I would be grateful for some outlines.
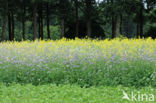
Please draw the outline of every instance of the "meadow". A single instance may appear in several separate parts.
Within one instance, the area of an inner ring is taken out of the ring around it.
[[[94,103],[103,103],[102,101],[106,101],[105,103],[113,103],[114,101],[121,102],[119,99],[121,96],[122,92],[118,93],[118,89],[124,88],[128,88],[128,90],[135,90],[140,89],[144,92],[149,92],[144,88],[153,88],[155,91],[156,83],[156,40],[151,38],[145,39],[122,39],[116,38],[118,39],[108,40],[110,39],[102,40],[80,39],[72,40],[64,39],[52,41],[53,40],[43,41],[37,40],[33,42],[32,41],[12,42],[0,42],[0,81],[1,85],[0,90],[0,98],[4,98],[4,101],[0,99],[0,103],[20,103],[21,99],[25,101],[24,103],[37,103],[44,102],[49,100],[53,97],[44,98],[43,101],[37,102],[38,100],[34,99],[38,96],[42,98],[46,96],[53,96],[54,94],[53,100],[56,100],[61,97],[60,101],[55,101],[54,103],[58,103],[62,103],[63,98],[67,97],[65,101],[73,103],[91,103],[92,99]],[[26,93],[31,89],[30,95],[38,95],[35,97],[29,96],[24,99],[21,93]],[[111,99],[109,92],[114,93],[114,98]],[[47,92],[51,89],[56,93],[49,95],[52,92]],[[70,97],[65,95],[71,95],[72,91],[74,96]],[[26,98],[30,98],[30,101],[26,101],[25,102]],[[83,94],[84,98],[80,98]],[[105,97],[107,98],[100,98],[101,96]],[[45,89],[48,91],[44,92],[44,90]],[[69,89],[72,89],[68,91],[65,91]],[[43,95],[39,93],[43,92]],[[49,101],[48,103],[53,103]],[[22,98],[18,99],[15,98]],[[13,101],[15,102],[8,102]]]

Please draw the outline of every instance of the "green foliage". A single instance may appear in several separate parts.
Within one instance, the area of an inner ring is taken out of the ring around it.
[[[60,26],[58,25],[54,26],[50,26],[50,32],[52,41],[53,40],[60,39],[61,37]],[[48,38],[47,33],[47,27],[44,27],[44,37],[47,38]]]
[[[156,18],[155,20],[156,16],[156,8],[152,9],[149,13],[146,13],[146,16],[147,20],[146,24],[144,28],[145,28],[145,36],[150,36],[154,38],[155,38],[156,32]]]
[[[153,88],[149,87],[138,89],[130,88],[126,88],[121,86],[115,87],[98,87],[82,88],[78,87],[80,86],[72,85],[74,86],[68,85],[58,85],[60,86],[52,85],[46,85],[34,86],[30,84],[26,85],[12,84],[8,87],[3,84],[0,84],[0,103],[132,103],[132,101],[124,100],[122,99],[123,95],[123,90],[127,92],[125,93],[131,94],[131,92],[143,94],[151,94],[155,95],[156,92],[155,91]],[[135,101],[135,103],[140,103],[140,102],[140,101]],[[141,103],[149,103],[145,101],[143,102],[141,102]]]
[[[60,26],[59,25],[53,26],[51,24],[50,29],[50,33],[52,41],[53,40],[60,39],[61,35],[60,30]],[[22,31],[18,29],[15,29],[15,40],[17,41],[21,41],[22,39],[21,40],[22,36],[21,33],[22,35]],[[30,33],[32,32],[26,34],[26,40],[32,40],[33,36],[34,35]],[[49,38],[47,36],[47,28],[45,25],[43,29],[44,33],[44,39],[45,39]],[[27,22],[27,26],[30,26],[32,24],[29,22]],[[0,31],[1,33],[1,29],[0,27]],[[26,30],[28,30],[27,28]]]

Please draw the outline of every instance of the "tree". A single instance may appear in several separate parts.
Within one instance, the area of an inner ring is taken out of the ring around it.
[[[86,6],[86,17],[87,21],[86,21],[87,35],[89,37],[91,37],[92,30],[91,25],[92,19],[91,21],[91,16],[92,4],[94,0],[85,0]]]
[[[145,6],[146,13],[145,11],[145,15],[144,18],[145,16],[144,23],[144,31],[145,31],[144,35],[145,37],[149,37],[149,36],[153,38],[156,38],[155,33],[156,35],[156,18],[155,20],[156,16],[156,1],[154,0],[146,0],[147,6],[146,8]]]
[[[68,0],[63,0],[65,1],[59,0],[57,3],[57,8],[58,12],[57,12],[59,16],[61,28],[61,36],[64,37],[65,35],[65,21],[69,15],[68,15],[70,10],[71,2]]]
[[[23,40],[27,39],[25,37],[25,29],[26,15],[26,11],[27,1],[26,0],[22,0],[20,4],[22,7],[21,8],[22,12],[21,10],[22,14],[21,12],[22,16],[21,19],[22,17],[22,36]]]
[[[49,9],[49,2],[47,2],[46,5],[46,17],[47,29],[47,35],[49,40],[50,38],[50,31],[49,22],[50,22],[49,18],[50,14]]]
[[[35,40],[37,35],[37,5],[38,7],[37,1],[34,1],[33,4],[33,40]]]
[[[137,14],[138,19],[137,24],[137,39],[140,35],[141,38],[143,35],[143,15],[144,5],[142,0],[141,0],[137,3],[139,4]]]
[[[67,0],[63,1],[59,0],[59,9],[58,7],[59,10],[61,22],[61,36],[64,37],[65,33],[65,17],[66,13],[65,15],[66,8],[65,7],[66,5],[64,4],[68,1]]]
[[[13,40],[15,36],[15,32],[14,34],[15,28],[15,22],[14,17],[14,13],[15,12],[11,11],[11,17],[12,29],[11,33],[12,37],[11,36],[12,40]]]
[[[15,27],[14,20],[14,11],[16,8],[16,6],[14,2],[12,1],[14,0],[12,0],[8,2],[8,26],[9,40],[12,41],[13,40],[15,36],[14,31]],[[16,2],[17,2],[17,1],[16,0]]]
[[[43,6],[42,2],[40,2],[38,8],[38,17],[39,31],[39,39],[40,37],[42,41],[43,39]]]
[[[9,39],[10,41],[14,40],[12,38],[11,30],[12,32],[11,21],[11,14],[9,10],[8,15],[8,27]]]
[[[7,15],[8,5],[7,1],[5,1],[0,4],[0,5],[2,8],[1,13],[2,11],[2,15],[3,21],[2,28],[1,41],[4,41],[4,35],[6,31],[6,27],[7,19]]]
[[[121,1],[119,0],[118,0],[114,1],[116,0],[111,0],[111,5],[113,9],[114,7],[112,14],[112,38],[119,37],[119,36],[121,33],[121,25],[122,19],[121,21],[122,13],[121,11],[120,13],[118,9],[122,10],[121,9],[121,5],[122,0]]]
[[[76,15],[75,13],[76,19],[75,32],[75,37],[78,37],[79,31],[79,15],[78,11],[79,13],[78,8],[78,0],[75,0],[75,11]]]

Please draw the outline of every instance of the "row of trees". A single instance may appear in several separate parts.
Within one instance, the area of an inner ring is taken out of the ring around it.
[[[156,22],[154,18],[156,18],[156,4],[155,0],[0,0],[0,13],[1,35],[1,41],[5,40],[8,32],[8,39],[12,41],[15,37],[15,30],[21,28],[17,28],[17,25],[19,25],[23,28],[21,30],[22,32],[22,38],[23,40],[32,38],[26,38],[27,32],[32,32],[34,41],[37,37],[43,39],[45,34],[48,39],[55,39],[51,37],[51,32],[50,25],[59,25],[60,29],[61,37],[67,37],[71,38],[78,37],[85,37],[86,35],[89,37],[110,37],[114,38],[120,36],[120,34],[124,34],[130,37],[134,37],[135,36],[139,37],[148,36],[154,36],[156,27]],[[129,36],[128,29],[135,29],[132,31],[136,31],[135,35]],[[33,24],[30,26],[26,25],[27,20]],[[44,26],[47,30],[47,34],[44,33]],[[126,23],[124,22],[130,22],[128,28]],[[136,27],[132,26],[136,24]],[[108,35],[108,33],[111,34],[112,35]],[[16,34],[17,36],[21,34]],[[145,31],[143,31],[145,27]]]

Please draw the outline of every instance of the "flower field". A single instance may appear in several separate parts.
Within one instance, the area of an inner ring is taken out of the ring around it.
[[[156,86],[156,40],[148,38],[149,39],[131,39],[97,40],[83,39],[69,40],[65,39],[53,41],[37,41],[33,42],[29,41],[17,42],[4,42],[0,43],[0,82],[8,84],[13,83],[13,82],[23,84],[32,83],[33,85],[46,84],[52,83],[53,84],[75,84],[88,87],[93,86],[114,86],[118,85],[129,86],[141,87],[146,86]]]

